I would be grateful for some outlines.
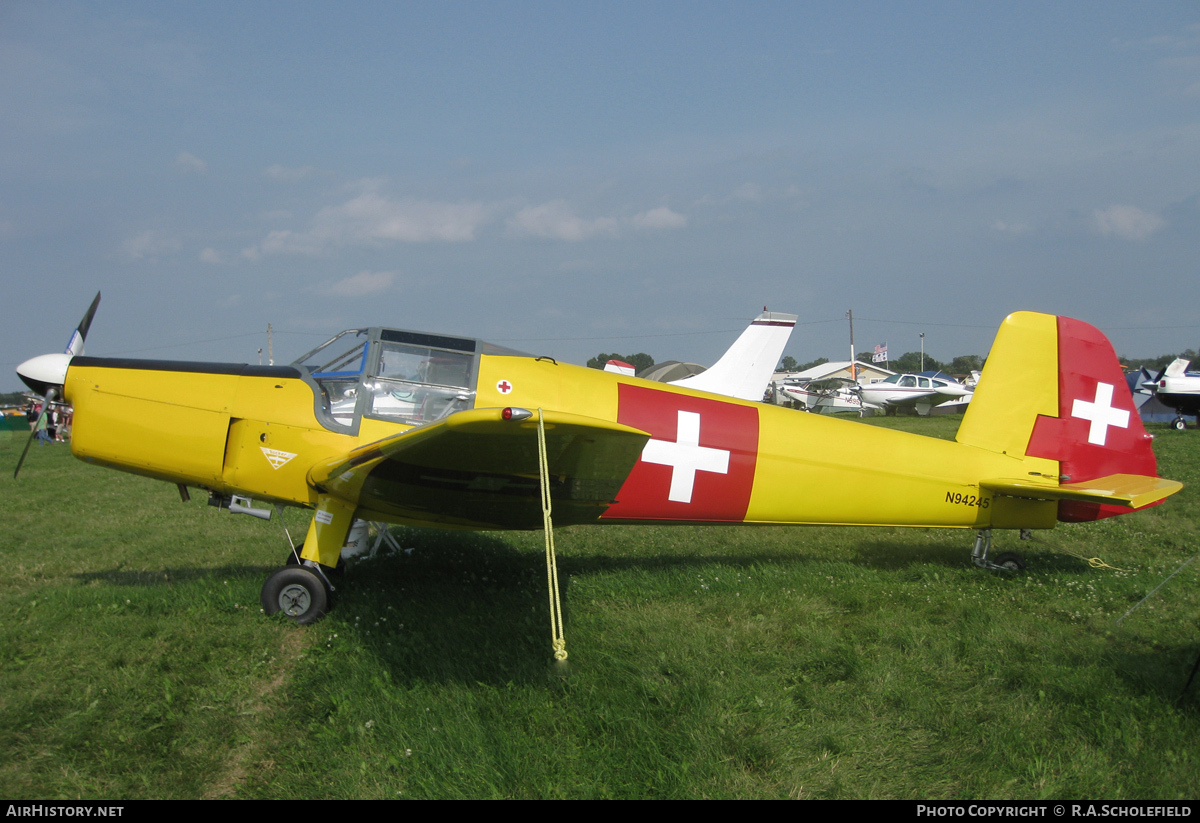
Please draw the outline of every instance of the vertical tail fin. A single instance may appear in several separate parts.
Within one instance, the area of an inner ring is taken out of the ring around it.
[[[739,337],[715,365],[700,374],[677,381],[671,384],[745,400],[762,401],[798,316],[764,310]]]
[[[1111,344],[1097,328],[1070,318],[1022,312],[1008,316],[1001,328],[957,437],[958,441],[1017,457],[1023,461],[1017,474],[1057,478],[1062,488],[1121,476],[1148,481],[1156,478],[1156,459]],[[1060,500],[1058,520],[1092,520],[1130,511],[1129,506],[1078,500]],[[1163,497],[1180,487],[1175,483]]]

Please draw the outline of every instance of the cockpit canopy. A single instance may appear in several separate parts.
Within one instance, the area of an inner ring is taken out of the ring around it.
[[[894,374],[878,383],[885,384],[895,384],[902,388],[912,388],[931,389],[944,388],[950,385],[949,381],[942,380],[921,375],[903,374]]]
[[[339,431],[356,432],[362,415],[416,425],[435,421],[457,411],[473,408],[480,353],[519,354],[477,340],[376,327],[344,331],[292,363],[317,392],[316,415],[326,427]]]

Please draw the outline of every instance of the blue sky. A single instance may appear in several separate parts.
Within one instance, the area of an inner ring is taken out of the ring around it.
[[[853,308],[859,350],[886,341],[895,355],[925,346],[937,358],[986,352],[1002,316],[1017,308],[1069,314],[1101,327],[1123,355],[1146,356],[1200,346],[1200,7],[1193,3],[381,3],[54,3],[7,0],[0,7],[0,246],[5,285],[0,327],[0,391],[20,388],[11,367],[31,355],[60,349],[96,290],[105,295],[88,343],[89,354],[255,362],[271,322],[277,361],[288,361],[342,328],[378,324],[474,336],[580,363],[599,351],[646,351],[658,358],[712,362],[763,305],[801,316],[787,351],[801,361],[848,351],[845,310]]]

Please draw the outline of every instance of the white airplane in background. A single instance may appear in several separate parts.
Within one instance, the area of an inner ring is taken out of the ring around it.
[[[764,306],[764,311],[756,317],[718,361],[711,367],[699,374],[673,381],[668,384],[695,390],[704,391],[738,399],[757,402],[762,401],[797,319],[796,315],[768,311]],[[633,365],[610,359],[603,370],[627,376],[633,376]]]
[[[827,379],[821,380],[803,380],[787,379],[776,385],[777,392],[786,398],[797,402],[807,411],[817,413],[827,411],[832,412],[861,411],[865,408],[879,408],[865,403],[855,390],[854,384],[847,379]]]
[[[972,389],[957,381],[939,373],[933,376],[913,374],[896,374],[878,382],[851,387],[851,391],[857,393],[864,403],[884,408],[889,414],[902,407],[913,407],[921,414],[927,414],[932,407],[972,395]]]
[[[1167,367],[1153,384],[1156,397],[1163,404],[1175,410],[1179,416],[1172,420],[1171,426],[1177,430],[1182,431],[1186,429],[1186,422],[1184,416],[1200,416],[1200,372],[1187,370],[1191,361],[1178,358]]]
[[[756,317],[716,364],[702,373],[674,381],[669,384],[689,389],[709,392],[749,401],[761,402],[767,390],[797,320],[797,315],[771,312],[764,307],[763,313]]]

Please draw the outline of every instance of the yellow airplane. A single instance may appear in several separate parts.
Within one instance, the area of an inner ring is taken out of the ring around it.
[[[355,518],[437,528],[542,529],[544,489],[558,524],[612,523],[837,524],[976,529],[973,560],[981,568],[1017,568],[1016,556],[989,557],[992,529],[1049,529],[1059,522],[1092,520],[1153,506],[1183,486],[1156,476],[1155,458],[1111,346],[1100,331],[1078,320],[1022,311],[1005,318],[954,442],[797,412],[780,407],[535,357],[467,338],[375,327],[345,331],[286,367],[102,358],[80,352],[95,302],[65,353],[32,358],[17,369],[28,386],[51,396],[60,392],[75,408],[72,452],[84,461],[175,483],[186,500],[188,487],[206,489],[217,503],[236,495],[314,511],[299,557],[267,578],[261,599],[268,614],[282,610],[301,624],[318,619],[329,606],[329,579]]]

